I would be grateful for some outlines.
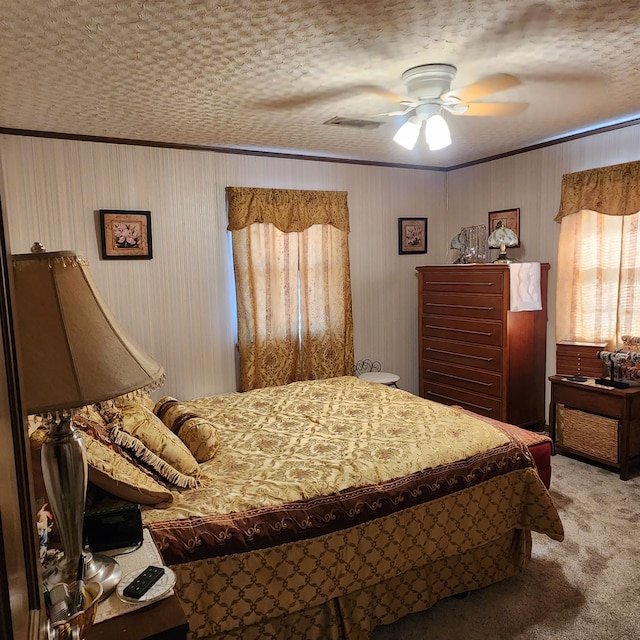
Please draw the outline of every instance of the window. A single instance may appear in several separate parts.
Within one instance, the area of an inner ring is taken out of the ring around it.
[[[595,169],[563,176],[563,190],[560,211],[556,219],[561,225],[558,253],[558,266],[556,312],[556,339],[591,342],[609,342],[612,348],[620,344],[622,335],[640,335],[640,237],[638,231],[640,203],[640,162]]]
[[[563,218],[559,244],[558,273],[557,315],[556,331],[558,340],[619,343],[622,335],[640,335],[640,278],[638,220],[639,214],[624,216],[610,216],[590,211],[582,211]]]
[[[348,247],[348,212],[345,192],[329,192],[231,188],[227,190],[229,206],[229,226],[232,236],[238,319],[238,344],[240,355],[240,391],[303,380],[326,378],[350,373],[353,363],[353,332]]]

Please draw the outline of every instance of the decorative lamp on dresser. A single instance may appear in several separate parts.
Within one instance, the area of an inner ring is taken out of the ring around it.
[[[549,263],[514,263],[510,264],[465,264],[418,267],[419,299],[420,396],[446,404],[457,404],[475,413],[541,432],[545,428],[546,341],[547,310],[546,304]]]

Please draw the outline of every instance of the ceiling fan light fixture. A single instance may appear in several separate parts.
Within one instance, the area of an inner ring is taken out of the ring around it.
[[[396,133],[393,138],[394,141],[408,150],[412,150],[416,144],[420,131],[421,122],[415,118],[411,118],[405,122]]]
[[[452,144],[449,128],[443,116],[439,114],[431,115],[426,121],[425,126],[425,138],[430,150],[433,151],[447,147]]]

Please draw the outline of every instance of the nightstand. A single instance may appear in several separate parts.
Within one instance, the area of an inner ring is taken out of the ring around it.
[[[640,386],[634,386],[624,389],[619,389],[598,385],[592,378],[579,382],[569,380],[561,376],[551,376],[551,399],[549,413],[549,432],[558,452],[574,454],[618,469],[621,480],[628,480],[631,467],[640,466]],[[565,424],[558,418],[558,404],[571,420],[565,419]]]
[[[86,636],[86,640],[186,640],[189,628],[187,620],[177,595],[173,595],[157,602],[117,617],[111,618],[95,625]]]
[[[85,640],[186,640],[189,629],[188,622],[178,597],[175,593],[150,604],[134,605],[123,603],[114,592],[99,605],[96,621]],[[120,564],[124,576],[151,564],[158,566],[163,566],[162,559],[148,529],[144,529],[142,546],[133,552],[120,553],[116,550],[109,552]]]

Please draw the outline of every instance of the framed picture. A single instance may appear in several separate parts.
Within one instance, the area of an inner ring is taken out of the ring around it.
[[[399,254],[408,254],[427,253],[427,218],[398,218],[399,248]]]
[[[150,212],[146,211],[111,210],[100,210],[101,246],[103,259],[152,259],[152,242]]]
[[[488,212],[488,236],[500,227],[505,227],[511,229],[515,234],[518,239],[518,243],[515,247],[520,247],[520,209],[518,208],[495,211]]]

